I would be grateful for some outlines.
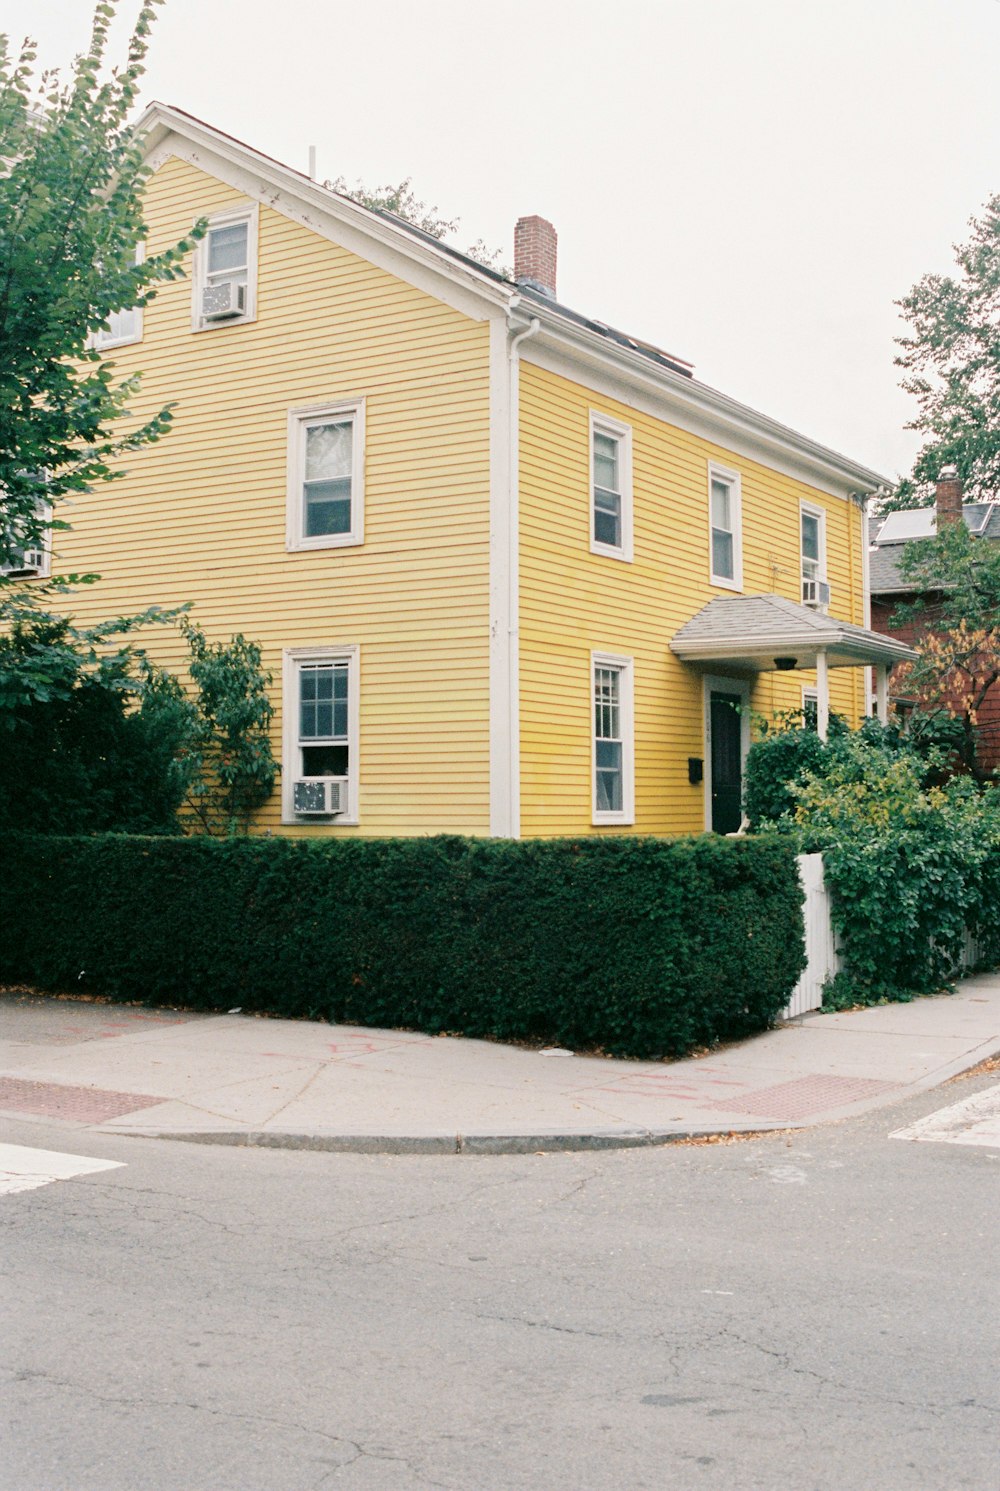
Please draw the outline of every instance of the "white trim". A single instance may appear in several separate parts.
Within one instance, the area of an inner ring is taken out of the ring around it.
[[[110,316],[129,314],[135,315],[135,332],[131,335],[114,337],[109,334],[106,338],[100,330],[94,332],[88,340],[90,346],[103,354],[116,348],[135,344],[142,341],[144,332],[143,306],[123,307]],[[134,262],[137,266],[145,261],[145,244],[140,241],[135,247]]]
[[[799,564],[800,584],[799,602],[802,598],[801,581],[805,579],[805,565],[806,561],[803,544],[803,516],[808,515],[818,519],[819,541],[819,570],[814,579],[823,582],[828,582],[827,563],[827,514],[825,508],[815,503],[805,500],[800,500],[799,507],[800,514],[799,533],[800,565]]]
[[[741,478],[738,472],[724,467],[713,461],[709,461],[707,468],[709,551],[710,583],[714,586],[737,592],[743,592],[742,510]],[[714,481],[725,485],[729,488],[730,502],[731,533],[733,540],[733,577],[719,576],[714,571],[714,555],[712,505],[712,486]]]
[[[383,217],[282,166],[202,126],[193,127],[157,104],[147,114],[160,113],[164,119],[148,131],[146,164],[154,172],[171,156],[191,165],[321,237],[352,252],[475,320],[485,320],[493,307],[506,308],[514,297],[513,286],[489,279],[391,224]],[[136,128],[142,130],[146,115]]]
[[[818,714],[819,692],[815,686],[806,685],[802,685],[801,690],[802,714],[803,725],[805,725],[807,720],[806,709],[807,704],[811,703],[816,706],[815,718],[818,722]]]
[[[866,629],[871,630],[871,593],[869,519],[867,497],[859,497],[861,516],[860,528],[862,553],[861,558],[863,612],[863,624]],[[873,713],[873,691],[871,669],[866,667],[864,671],[864,710],[866,718]]]
[[[569,328],[561,337],[551,325],[544,326],[543,339],[534,341],[524,360],[553,373],[565,377],[625,406],[723,448],[727,457],[752,461],[842,501],[848,501],[862,487],[887,483],[887,479],[852,462],[732,400],[692,378],[657,370],[638,354],[630,354],[629,366],[623,366],[623,350],[592,333],[587,344]]]
[[[828,658],[825,648],[817,652],[815,663],[818,696],[817,713],[817,732],[821,740],[826,741],[829,734],[830,700]]]
[[[591,751],[592,826],[633,825],[635,820],[634,745],[634,657],[627,655],[592,651],[590,655],[589,694],[589,711]],[[622,749],[622,809],[618,811],[598,810],[596,800],[596,736],[594,712],[594,692],[595,672],[598,667],[618,669],[620,680],[619,711]]]
[[[360,778],[359,748],[360,730],[360,648],[356,643],[315,647],[297,647],[284,650],[282,666],[282,771],[281,776],[282,824],[289,825],[318,821],[325,829],[358,825],[359,818]],[[348,666],[348,804],[346,812],[328,819],[312,820],[293,812],[293,791],[297,773],[295,769],[299,742],[298,725],[298,679],[300,663],[346,662]]]
[[[255,200],[218,211],[208,215],[206,235],[195,245],[192,284],[191,328],[193,332],[219,331],[229,327],[255,321],[257,316],[257,296],[259,207]],[[241,314],[217,321],[206,321],[201,314],[202,292],[206,285],[209,239],[213,229],[235,225],[245,221],[248,225],[247,240],[247,274],[245,308]]]
[[[590,552],[621,561],[633,562],[633,427],[594,409],[589,409],[589,490]],[[595,499],[594,436],[599,433],[611,437],[617,442],[619,455],[618,464],[619,494],[621,505],[621,545],[615,546],[598,541],[595,536]]]
[[[364,539],[365,409],[364,397],[291,408],[288,412],[287,431],[286,542],[286,548],[290,552],[361,545]],[[306,441],[305,432],[311,425],[331,421],[343,422],[348,419],[352,423],[351,527],[348,533],[325,534],[308,537],[303,532],[302,495]]]
[[[144,135],[148,166],[153,170],[172,154],[344,247],[476,319],[486,319],[493,305],[541,319],[546,348],[533,344],[530,360],[544,366],[549,358],[576,381],[716,443],[845,500],[856,490],[888,484],[886,478],[682,373],[658,366],[641,354],[570,318],[556,305],[521,297],[516,288],[456,259],[404,229],[179,110],[153,102],[138,121],[136,134]]]
[[[516,838],[520,836],[519,630],[518,479],[518,415],[519,401],[518,348],[531,326],[508,327],[506,319],[494,315],[490,327],[490,833],[495,837]]]
[[[706,832],[712,832],[712,769],[711,746],[711,695],[713,691],[739,695],[742,701],[741,716],[741,781],[750,745],[750,706],[752,683],[744,678],[705,674],[703,678],[704,823]]]

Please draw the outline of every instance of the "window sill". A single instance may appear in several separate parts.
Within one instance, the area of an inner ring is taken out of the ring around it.
[[[316,550],[362,546],[364,541],[363,534],[357,533],[338,535],[326,535],[314,538],[303,538],[286,541],[286,551],[290,553],[305,552]]]
[[[623,562],[629,563],[633,562],[633,555],[632,550],[604,545],[596,541],[591,541],[590,548],[591,553]]]
[[[212,321],[200,321],[192,325],[191,331],[195,334],[222,330],[236,326],[254,323],[257,319],[256,314],[245,314],[237,316],[232,316]]]
[[[710,575],[710,582],[713,586],[738,593],[742,593],[744,588],[742,580],[730,579],[714,575]]]
[[[617,826],[634,826],[635,819],[633,814],[621,813],[595,813],[592,817],[592,826],[596,827]]]

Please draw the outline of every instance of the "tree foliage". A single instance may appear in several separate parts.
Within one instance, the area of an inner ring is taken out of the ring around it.
[[[808,769],[788,788],[796,809],[769,827],[794,839],[803,852],[823,852],[825,880],[832,893],[832,914],[844,967],[825,997],[832,1007],[902,998],[939,989],[961,970],[967,931],[979,936],[986,959],[1000,955],[996,923],[997,896],[1000,891],[1000,788],[982,790],[970,777],[948,775],[946,758],[939,749],[871,723],[832,742],[818,766]]]
[[[227,643],[209,643],[200,627],[187,619],[180,625],[190,648],[189,672],[195,689],[192,732],[186,744],[189,778],[185,800],[188,824],[210,834],[247,832],[252,812],[266,802],[273,791],[279,770],[269,741],[273,711],[268,692],[272,677],[261,668],[261,648],[238,633]]]
[[[934,482],[944,465],[955,464],[969,498],[989,499],[1000,493],[1000,193],[989,200],[978,218],[971,219],[971,239],[955,248],[957,275],[926,274],[899,303],[911,333],[900,339],[896,363],[905,370],[902,387],[916,398],[919,412],[909,426],[926,437],[912,471],[885,505],[892,508],[909,508],[932,503]]]
[[[0,826],[49,833],[94,833],[112,830],[142,833],[177,832],[177,811],[189,786],[190,769],[185,758],[192,727],[192,711],[177,683],[120,640],[111,623],[81,631],[65,619],[38,617],[19,621],[0,641]]]
[[[170,424],[169,406],[140,421],[127,420],[138,378],[115,379],[114,369],[93,346],[93,338],[115,311],[148,303],[158,283],[181,275],[181,260],[200,228],[188,239],[137,264],[136,251],[145,234],[140,195],[148,173],[128,119],[137,95],[158,0],[143,0],[122,68],[104,77],[108,32],[117,7],[104,0],[96,6],[90,42],[65,87],[51,71],[34,77],[35,49],[28,41],[16,55],[0,36],[0,148],[6,165],[0,176],[0,563],[43,540],[48,523],[43,504],[57,507],[51,527],[66,527],[58,515],[59,500],[122,474],[116,458],[160,438]]]
[[[919,659],[894,675],[894,690],[912,694],[926,711],[940,713],[961,723],[960,755],[968,770],[976,770],[976,735],[984,702],[991,689],[1000,688],[1000,544],[972,536],[964,523],[950,523],[933,538],[907,544],[900,565],[901,574],[921,598],[895,609],[894,622],[914,622]]]
[[[350,185],[343,176],[327,183],[332,189],[373,210],[391,213],[438,240],[458,233],[461,219],[447,219],[440,216],[439,209],[418,199],[413,189],[412,178],[407,177],[395,185],[389,184],[370,188],[360,181]],[[501,262],[502,250],[490,250],[481,238],[465,250],[466,255],[484,266],[509,277],[511,271]]]

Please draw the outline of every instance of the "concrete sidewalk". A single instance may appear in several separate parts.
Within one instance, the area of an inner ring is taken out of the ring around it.
[[[1000,974],[964,980],[955,994],[842,1014],[812,1015],[706,1056],[672,1063],[615,1060],[456,1038],[232,1015],[210,1016],[8,992],[0,996],[0,1115],[64,1121],[78,1129],[206,1142],[378,1152],[455,1153],[638,1146],[712,1134],[807,1126],[858,1114],[941,1082],[1000,1051]]]

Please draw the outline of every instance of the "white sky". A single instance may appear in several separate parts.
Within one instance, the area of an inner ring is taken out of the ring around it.
[[[458,247],[481,237],[512,263],[513,221],[527,212],[550,217],[559,232],[559,298],[574,307],[692,360],[697,377],[890,476],[908,468],[917,440],[902,428],[913,411],[892,361],[899,324],[893,304],[923,272],[951,269],[951,245],[966,237],[968,220],[1000,186],[1000,0],[556,0],[360,0],[167,0],[156,26],[144,98],[175,104],[301,170],[316,144],[319,176],[378,184],[412,176],[417,195],[462,223]],[[39,43],[39,64],[67,66],[88,35],[92,0],[3,0],[0,23],[13,42],[30,33]],[[122,0],[120,21],[131,21],[138,0]]]

